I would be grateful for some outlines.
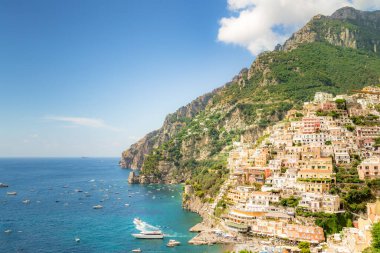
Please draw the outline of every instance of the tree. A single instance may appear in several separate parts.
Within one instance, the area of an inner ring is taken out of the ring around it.
[[[289,198],[285,198],[281,199],[280,204],[281,205],[285,207],[294,207],[298,206],[299,200],[301,199],[297,198],[293,197],[295,196],[290,196]]]
[[[380,222],[373,224],[371,231],[372,239],[372,243],[370,247],[366,248],[363,252],[364,253],[380,253]]]
[[[310,253],[310,243],[308,242],[300,242],[298,245],[298,247],[301,251],[301,253]]]
[[[346,108],[346,100],[344,99],[339,99],[335,100],[338,110],[339,109],[345,110]]]
[[[372,247],[376,249],[380,250],[380,222],[376,223],[372,226],[371,235],[372,233]]]

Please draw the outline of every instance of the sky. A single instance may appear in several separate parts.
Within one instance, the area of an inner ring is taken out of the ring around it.
[[[232,79],[244,67],[248,67],[260,52],[273,49],[274,45],[281,43],[293,32],[318,13],[329,15],[337,8],[349,5],[365,10],[380,9],[380,0],[227,0],[64,0],[0,0],[0,157],[71,157],[86,156],[99,157],[120,156],[121,152],[149,132],[160,127],[167,114],[190,102],[195,98],[220,86]],[[304,10],[300,11],[299,6],[304,6]]]

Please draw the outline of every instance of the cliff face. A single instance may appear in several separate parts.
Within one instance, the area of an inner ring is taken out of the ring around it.
[[[257,57],[249,69],[244,69],[228,83],[222,87],[196,99],[192,102],[166,117],[162,128],[152,132],[123,152],[120,164],[125,168],[141,169],[142,178],[141,182],[182,182],[189,178],[189,183],[195,185],[195,191],[200,196],[212,196],[225,174],[224,165],[218,162],[223,161],[233,141],[244,139],[254,142],[266,127],[282,119],[287,111],[311,99],[316,91],[324,91],[336,94],[374,84],[380,83],[380,57],[376,49],[380,40],[380,12],[361,12],[348,7],[339,10],[329,17],[319,15],[315,17],[281,46],[277,47],[275,51],[264,53]]]
[[[180,108],[174,113],[168,115],[165,119],[163,125],[160,129],[153,131],[149,133],[140,140],[134,144],[128,149],[122,153],[122,158],[119,165],[123,168],[140,169],[143,164],[145,155],[149,154],[154,148],[157,148],[169,140],[178,133],[181,128],[186,124],[182,119],[191,119],[201,111],[204,110],[209,101],[217,90],[199,97],[187,105]]]

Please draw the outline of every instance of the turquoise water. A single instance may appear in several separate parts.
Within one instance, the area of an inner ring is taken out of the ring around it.
[[[128,185],[126,179],[130,170],[122,170],[117,166],[118,158],[95,158],[39,159],[0,159],[0,182],[9,184],[10,188],[0,188],[0,252],[129,252],[133,249],[140,248],[145,252],[222,252],[219,246],[193,246],[186,243],[194,234],[188,232],[188,228],[200,221],[200,217],[195,214],[181,209],[181,186],[169,185]],[[163,240],[140,240],[132,237],[131,233],[139,232],[133,223],[134,217],[139,217],[150,224],[157,226],[168,236]],[[181,241],[181,246],[167,249],[166,244],[169,239],[175,239]],[[7,196],[6,191],[17,191],[17,196]],[[92,209],[93,205],[102,205],[103,209]],[[26,199],[30,199],[29,205],[22,203]],[[80,237],[80,243],[75,243],[75,237]],[[13,231],[10,233],[2,232],[9,229]]]

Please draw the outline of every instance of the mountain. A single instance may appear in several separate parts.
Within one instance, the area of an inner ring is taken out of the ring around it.
[[[337,94],[347,93],[354,89],[380,83],[380,11],[365,12],[346,7],[329,16],[316,15],[302,28],[291,36],[283,45],[278,45],[274,51],[265,52],[258,56],[249,69],[244,69],[227,84],[209,93],[199,97],[189,104],[168,115],[161,128],[148,134],[142,139],[123,152],[120,165],[125,168],[142,169],[138,181],[142,183],[149,182],[182,182],[186,180],[199,185],[198,196],[214,195],[228,173],[226,166],[226,155],[234,141],[242,138],[247,141],[254,141],[262,135],[264,129],[282,119],[290,108],[299,108],[303,102],[311,99],[317,90]]]

